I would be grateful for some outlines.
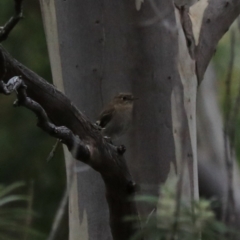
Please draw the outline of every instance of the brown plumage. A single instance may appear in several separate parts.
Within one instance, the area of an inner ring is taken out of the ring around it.
[[[120,93],[113,98],[111,102],[108,103],[100,114],[96,123],[102,128],[102,131],[103,135],[115,139],[124,134],[129,128],[131,124],[132,118],[132,113],[134,100],[137,99],[130,93]]]

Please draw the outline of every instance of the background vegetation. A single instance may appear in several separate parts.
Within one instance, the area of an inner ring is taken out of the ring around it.
[[[33,211],[37,214],[33,218],[31,225],[36,229],[47,234],[50,230],[54,215],[57,209],[65,187],[65,177],[63,153],[61,147],[59,147],[53,159],[48,164],[46,159],[54,144],[55,140],[36,127],[36,118],[33,113],[23,108],[13,108],[12,104],[15,98],[14,96],[6,97],[0,95],[0,149],[1,153],[0,164],[0,183],[6,185],[16,182],[21,181],[25,182],[25,187],[21,188],[21,193],[27,195],[31,194],[33,198]],[[24,0],[24,19],[16,27],[7,40],[2,45],[19,61],[38,74],[51,82],[51,75],[50,68],[39,3],[37,0]],[[0,1],[0,26],[4,24],[14,12],[14,1],[6,0]],[[66,232],[60,232],[58,239],[66,239]],[[67,231],[66,226],[63,230]]]
[[[228,73],[229,66],[231,57],[231,38],[234,38],[234,44],[233,64],[231,84],[231,97],[230,95],[231,106],[233,107],[235,101],[240,92],[240,69],[239,65],[240,59],[240,50],[239,46],[240,38],[240,17],[234,23],[229,30],[220,41],[216,50],[214,57],[213,56],[214,69],[216,73],[218,82],[219,98],[219,102],[224,114],[228,110],[223,108],[226,106],[225,102],[226,80]],[[238,162],[239,162],[240,158],[240,148],[238,147],[240,143],[240,127],[239,129],[240,124],[239,115],[238,117],[237,124],[235,127],[236,132],[235,139],[235,150]]]

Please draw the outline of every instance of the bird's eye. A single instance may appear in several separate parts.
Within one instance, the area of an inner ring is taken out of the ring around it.
[[[126,97],[122,97],[122,98],[124,101],[128,99]]]

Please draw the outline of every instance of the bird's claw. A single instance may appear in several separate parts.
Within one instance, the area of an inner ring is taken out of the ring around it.
[[[127,148],[123,145],[121,145],[117,147],[117,150],[120,155],[123,155],[125,153],[126,149]]]
[[[104,136],[104,138],[108,143],[113,144],[113,143],[110,137],[106,136]]]

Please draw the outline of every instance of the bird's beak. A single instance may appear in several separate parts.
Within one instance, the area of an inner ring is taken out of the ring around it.
[[[137,97],[133,97],[132,100],[138,100],[140,98]]]

